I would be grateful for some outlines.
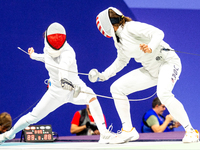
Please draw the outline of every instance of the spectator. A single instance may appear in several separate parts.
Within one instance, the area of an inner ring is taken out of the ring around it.
[[[12,119],[10,114],[6,112],[4,112],[0,114],[0,134],[5,132],[9,130],[12,126]]]
[[[157,97],[153,100],[152,105],[152,109],[151,109],[145,113],[142,119],[141,128],[141,132],[166,132],[173,131],[173,129],[179,127],[180,125],[180,123],[174,120],[171,114],[169,114],[165,117],[164,118],[163,113],[166,109],[165,105],[163,105],[160,101],[158,97]]]
[[[75,113],[73,118],[71,122],[71,127],[70,131],[72,134],[81,135],[99,135],[100,133],[97,127],[91,114],[89,109],[89,105],[86,105],[86,108],[78,111]],[[105,121],[105,116],[104,119]]]

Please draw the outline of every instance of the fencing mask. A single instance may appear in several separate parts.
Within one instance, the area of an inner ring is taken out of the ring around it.
[[[58,57],[60,55],[61,51],[61,49],[65,43],[66,39],[66,32],[64,27],[60,24],[56,22],[54,23],[52,23],[47,29],[45,35],[46,33],[45,40],[46,38],[45,43],[45,45],[46,49],[50,56],[54,57]]]
[[[97,27],[101,33],[105,36],[109,38],[113,37],[115,35],[113,26],[112,26],[109,16],[109,9],[111,9],[119,15],[121,15],[119,16],[123,15],[118,9],[113,7],[110,7],[105,10],[99,13],[96,19],[96,23]]]

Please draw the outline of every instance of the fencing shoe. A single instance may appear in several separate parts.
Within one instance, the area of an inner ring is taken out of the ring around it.
[[[7,137],[6,134],[7,136],[7,132],[6,132],[2,134],[0,134],[0,144],[4,143],[5,141],[13,139],[15,137],[15,133],[12,137]]]
[[[182,140],[183,143],[190,143],[195,142],[199,142],[199,132],[196,130],[194,130],[190,132],[186,131],[184,138]]]
[[[102,133],[100,135],[100,140],[97,142],[103,144],[108,144],[111,138],[113,138],[115,135],[115,133],[111,132],[113,128],[113,127],[111,124],[108,129],[109,130],[106,130]]]
[[[118,144],[125,143],[130,141],[137,140],[139,137],[139,135],[135,128],[133,128],[129,131],[127,131],[123,130],[123,127],[122,130],[120,132],[115,135],[115,137],[110,139],[109,143],[112,144]]]

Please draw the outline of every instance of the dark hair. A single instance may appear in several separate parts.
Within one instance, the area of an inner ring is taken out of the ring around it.
[[[4,112],[0,114],[0,126],[2,126],[2,130],[3,129],[6,130],[4,129],[9,130],[11,128],[12,124],[12,119],[9,113],[5,112]]]
[[[155,108],[157,104],[159,106],[162,104],[158,97],[157,97],[155,98],[154,99],[152,103],[152,108]]]
[[[109,16],[110,20],[115,19],[113,20],[117,20],[113,22],[115,23],[111,23],[115,26],[122,26],[123,27],[126,21],[127,22],[132,21],[132,19],[126,16],[122,15],[121,16],[116,13],[116,12],[111,9],[109,9]]]

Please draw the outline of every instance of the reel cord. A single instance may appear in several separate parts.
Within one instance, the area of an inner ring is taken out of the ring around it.
[[[172,51],[186,54],[191,55],[193,55],[200,56],[200,54],[190,53],[180,51],[176,51],[172,49],[161,49],[164,51]],[[60,68],[56,66],[54,66],[50,64],[46,63],[46,64],[59,69],[73,73],[74,73],[82,75],[88,75],[86,76],[90,75],[85,73],[80,73],[67,70],[66,70],[62,68]],[[155,93],[148,97],[140,99],[129,99],[129,101],[142,101],[152,98],[156,93],[155,91]],[[114,98],[102,95],[89,93],[81,91],[81,93],[84,93],[97,96],[100,97],[109,99],[113,99]],[[15,120],[21,116],[32,107],[37,103],[40,99],[38,100],[32,105],[22,113],[20,115],[13,119],[14,120]],[[28,55],[29,55],[27,52],[19,47],[17,47],[17,48]],[[45,81],[49,80],[47,79],[43,82],[46,84],[49,84]],[[120,100],[125,100],[123,99],[117,99]]]
[[[172,51],[180,53],[188,54],[189,55],[193,55],[200,56],[200,54],[191,53],[179,51],[177,51],[173,49],[164,48],[160,50],[167,51]]]
[[[187,54],[192,55],[200,56],[200,54],[188,53],[186,52],[176,51],[173,49],[168,49],[164,48],[160,50],[167,51],[172,51],[176,52],[183,53]],[[86,76],[90,75],[85,73],[80,73],[67,70],[66,70],[62,68],[60,68],[56,66],[54,66],[50,64],[46,63],[47,64],[53,67],[66,71],[73,73],[79,74],[82,75],[88,75]],[[155,93],[148,97],[140,99],[129,99],[129,101],[143,101],[148,99],[152,97],[157,93],[155,91]],[[86,94],[95,95],[99,97],[110,99],[112,99],[114,98],[102,95],[89,93],[83,92],[85,91],[81,91],[81,93],[86,93]],[[18,49],[25,53],[29,55],[27,52],[19,47],[17,47]],[[47,84],[46,80],[48,80],[47,78],[44,83]],[[120,100],[126,100],[124,99],[117,99]]]

